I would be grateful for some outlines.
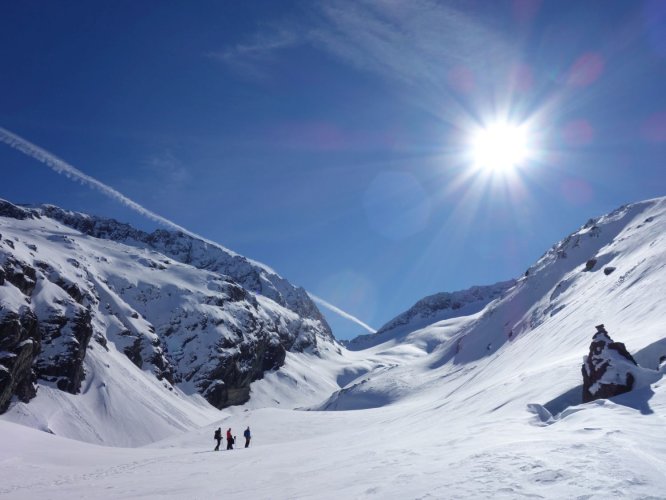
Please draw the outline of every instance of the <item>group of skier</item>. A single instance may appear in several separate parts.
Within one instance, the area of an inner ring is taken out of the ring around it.
[[[231,427],[230,429],[229,427],[226,433],[227,446],[226,450],[232,450],[236,440],[236,437],[232,435]],[[219,451],[219,448],[222,441],[223,440],[221,427],[215,430],[214,436],[214,440],[218,442],[213,451]],[[245,438],[245,448],[249,448],[251,437],[250,427],[248,426],[243,434]]]

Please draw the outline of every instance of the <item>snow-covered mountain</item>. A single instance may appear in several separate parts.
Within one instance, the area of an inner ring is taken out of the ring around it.
[[[373,334],[367,334],[356,337],[347,343],[347,347],[353,350],[365,349],[409,333],[415,330],[445,319],[471,315],[483,309],[487,304],[501,295],[515,284],[515,279],[488,286],[476,286],[466,290],[454,292],[443,292],[428,296],[420,300],[413,306],[405,312],[392,319]]]
[[[251,383],[251,398],[245,405],[226,408],[200,429],[188,430],[210,417],[206,403],[179,395],[184,404],[175,405],[171,436],[143,448],[102,451],[97,445],[73,442],[15,425],[8,420],[44,429],[43,422],[56,434],[66,435],[60,414],[74,415],[74,409],[60,399],[39,397],[28,404],[14,403],[0,422],[0,437],[11,445],[0,449],[0,492],[16,498],[82,496],[105,498],[124,496],[259,498],[615,498],[666,498],[666,442],[662,439],[666,418],[666,300],[666,197],[625,206],[590,221],[550,249],[517,280],[467,292],[444,293],[429,297],[387,324],[379,336],[358,340],[354,351],[321,340],[318,352],[286,352],[284,366]],[[637,375],[632,390],[620,396],[583,403],[582,363],[599,351],[590,342],[600,340],[595,327],[603,323],[613,341],[623,343],[640,368],[627,368]],[[219,426],[239,431],[249,424],[255,434],[250,449],[219,453],[201,453],[213,449],[212,430]],[[86,408],[104,407],[109,414],[121,408],[139,412],[129,399],[89,389],[101,381],[85,376],[81,395],[87,402]],[[121,353],[102,357],[103,350],[91,351],[110,364],[103,372],[107,386],[129,387],[155,376],[130,378]],[[119,425],[114,442],[146,431],[124,425],[127,419],[117,414],[107,421]],[[151,400],[163,413],[170,410],[157,399],[172,392],[153,382]],[[142,412],[155,423],[164,418]],[[93,444],[105,441],[85,436]]]
[[[182,234],[159,230],[149,235],[119,222],[66,211],[53,206],[25,208],[0,200],[0,410],[5,410],[14,396],[26,403],[37,395],[37,387],[77,394],[95,378],[102,380],[103,394],[115,377],[107,365],[116,352],[122,353],[136,368],[136,377],[149,372],[166,390],[200,395],[217,408],[248,401],[251,382],[262,377],[264,372],[282,367],[287,351],[319,353],[321,344],[335,344],[329,327],[303,288],[296,288],[269,268],[220,247]]]

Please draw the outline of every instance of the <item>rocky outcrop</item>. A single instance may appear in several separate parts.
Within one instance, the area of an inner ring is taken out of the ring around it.
[[[223,408],[227,406],[243,404],[250,399],[250,383],[263,377],[264,372],[277,369],[283,365],[286,355],[286,349],[278,342],[266,342],[264,338],[257,341],[240,343],[238,351],[219,364],[198,383],[204,397],[214,406],[218,408]]]
[[[22,294],[29,296],[35,288],[36,282],[36,271],[33,267],[10,256],[4,259],[4,263],[0,269],[0,276],[3,282],[6,281],[10,283],[20,290]]]
[[[597,331],[594,335],[590,347],[589,355],[585,359],[582,369],[583,381],[583,402],[588,402],[598,399],[605,399],[631,391],[634,386],[636,369],[638,365],[623,343],[614,342],[605,329],[603,324],[596,326]]]
[[[11,311],[3,313],[0,306],[0,414],[6,410],[13,396],[16,395],[21,401],[26,402],[35,396],[36,390],[34,383],[36,375],[33,369],[33,362],[38,354],[40,345],[39,332],[37,326],[37,319],[29,308],[23,306],[18,314]]]
[[[6,217],[15,219],[20,220],[24,220],[30,218],[35,218],[36,214],[32,211],[15,205],[9,202],[0,199],[0,217]]]
[[[74,394],[78,393],[85,375],[83,363],[88,345],[93,333],[92,318],[90,311],[79,306],[68,308],[65,314],[56,313],[38,322],[42,341],[42,351],[35,364],[35,371],[38,379],[55,384],[58,389]]]

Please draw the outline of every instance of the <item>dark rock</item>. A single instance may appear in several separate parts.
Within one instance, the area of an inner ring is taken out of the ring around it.
[[[585,266],[584,271],[591,271],[595,266],[597,262],[597,259],[592,258],[587,261]]]
[[[142,368],[143,363],[143,359],[141,354],[142,348],[141,339],[137,336],[131,344],[124,348],[123,352],[138,368]]]
[[[155,374],[159,380],[165,379],[171,384],[175,383],[177,378],[173,366],[165,355],[158,341],[153,346],[153,354],[149,360],[155,368]]]
[[[616,269],[615,267],[609,266],[604,268],[604,273],[605,275],[609,275],[613,273]]]
[[[40,350],[39,333],[37,327],[37,319],[31,311],[26,308],[19,314],[12,312],[5,313],[0,322],[0,414],[6,410],[13,396],[17,396],[22,401],[27,402],[36,395],[35,380],[35,374],[32,368],[33,362]]]
[[[89,310],[76,306],[72,315],[56,313],[38,325],[42,336],[42,351],[34,366],[37,376],[41,379],[56,382],[57,387],[61,390],[74,394],[78,393],[85,375],[83,367],[83,363],[88,345],[93,333],[92,318]]]
[[[242,342],[234,354],[220,359],[220,363],[203,379],[199,383],[200,391],[207,400],[214,406],[220,409],[227,406],[243,404],[249,400],[250,384],[264,377],[264,372],[279,369],[284,363],[286,356],[286,348],[279,342],[270,342],[259,340],[255,342]]]
[[[0,200],[0,216],[5,217],[16,219],[18,220],[33,219],[38,216],[35,212],[29,209],[23,208],[15,205],[4,200]]]
[[[36,270],[27,264],[12,257],[8,257],[1,269],[3,269],[4,279],[12,284],[20,290],[25,295],[30,295],[36,286]]]
[[[633,371],[638,365],[623,343],[615,342],[610,338],[602,323],[596,327],[597,331],[593,337],[589,353],[582,367],[583,383],[583,402],[588,402],[598,399],[605,399],[631,391],[634,385],[635,377]]]
[[[82,305],[85,296],[82,290],[75,284],[61,278],[56,284],[62,288],[74,300],[78,303]]]

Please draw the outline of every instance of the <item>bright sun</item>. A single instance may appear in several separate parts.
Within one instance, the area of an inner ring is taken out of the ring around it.
[[[524,126],[519,126],[508,123],[495,123],[479,130],[473,135],[471,143],[471,152],[475,167],[495,173],[507,173],[522,165],[529,155],[528,135]]]

